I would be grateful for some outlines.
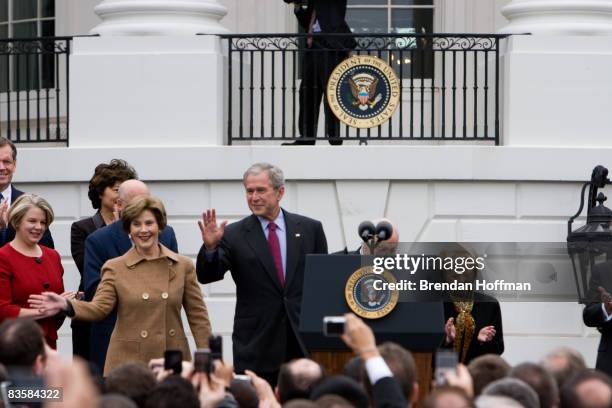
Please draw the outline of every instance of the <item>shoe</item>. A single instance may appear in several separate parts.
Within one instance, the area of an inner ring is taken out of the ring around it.
[[[285,142],[280,145],[283,146],[287,146],[306,145],[315,145],[315,140],[299,140],[299,139],[292,142]]]
[[[339,138],[335,137],[333,138],[329,138],[328,140],[331,146],[332,145],[342,145],[344,141]]]

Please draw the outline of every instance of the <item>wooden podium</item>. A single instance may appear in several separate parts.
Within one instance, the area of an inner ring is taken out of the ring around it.
[[[345,289],[348,278],[363,265],[360,255],[308,255],[306,258],[299,333],[313,359],[321,364],[328,373],[342,373],[345,363],[354,356],[338,337],[324,337],[322,329],[324,316],[336,316],[351,312],[345,298]],[[373,329],[378,344],[388,341],[396,342],[411,351],[416,362],[420,396],[428,395],[432,378],[432,354],[440,345],[444,335],[444,321],[443,306],[441,302],[399,302],[389,314],[379,319],[362,319]]]

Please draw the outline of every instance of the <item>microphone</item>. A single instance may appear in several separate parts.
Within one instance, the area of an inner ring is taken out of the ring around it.
[[[36,256],[35,261],[37,264],[42,264],[43,260],[41,257],[37,257]]]
[[[50,285],[49,282],[44,282],[43,284],[43,288],[45,289],[49,289]]]
[[[364,221],[359,224],[358,229],[358,233],[360,237],[364,242],[368,242],[373,236],[375,232],[375,228],[374,224],[370,221]]]
[[[391,224],[386,221],[382,221],[377,224],[375,232],[379,242],[382,241],[386,240],[390,238],[393,232],[393,228]]]

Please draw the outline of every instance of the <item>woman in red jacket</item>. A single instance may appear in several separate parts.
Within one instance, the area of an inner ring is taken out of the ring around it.
[[[53,220],[54,216],[52,208],[47,201],[40,197],[30,194],[24,194],[13,203],[8,212],[8,222],[16,231],[15,237],[12,241],[0,248],[0,322],[8,318],[27,317],[37,319],[45,334],[45,338],[48,345],[55,349],[57,341],[57,331],[63,322],[64,316],[56,316],[40,319],[40,314],[37,310],[28,308],[27,298],[32,294],[39,294],[46,290],[61,294],[64,290],[62,278],[63,270],[58,252],[54,250],[38,244],[43,235]]]

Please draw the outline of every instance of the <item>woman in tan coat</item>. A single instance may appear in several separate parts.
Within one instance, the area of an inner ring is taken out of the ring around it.
[[[91,302],[73,300],[69,301],[54,293],[46,292],[40,295],[31,295],[29,302],[31,307],[38,309],[41,314],[52,315],[61,310],[74,319],[90,321],[102,320],[117,306],[118,318],[111,338],[104,370],[105,377],[115,367],[128,361],[140,361],[146,363],[151,359],[162,357],[166,349],[181,349],[185,360],[190,360],[190,351],[181,320],[181,308],[184,307],[197,348],[207,347],[211,328],[206,307],[196,277],[194,266],[190,259],[169,250],[158,242],[159,232],[166,226],[166,214],[162,202],[156,198],[144,196],[132,199],[122,212],[123,227],[130,235],[134,246],[124,255],[110,260],[102,267],[102,278],[95,295]]]

